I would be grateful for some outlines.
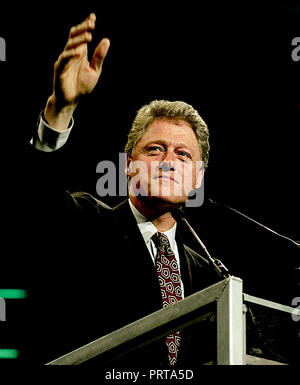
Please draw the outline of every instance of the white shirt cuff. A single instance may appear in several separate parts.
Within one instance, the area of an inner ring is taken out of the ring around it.
[[[63,146],[67,141],[74,124],[74,120],[72,116],[69,128],[63,131],[59,131],[49,126],[43,118],[43,114],[41,113],[38,123],[38,127],[37,134],[31,139],[30,143],[37,149],[44,152],[51,152],[57,150]]]

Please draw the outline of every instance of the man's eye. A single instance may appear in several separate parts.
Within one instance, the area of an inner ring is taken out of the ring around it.
[[[188,153],[184,151],[179,151],[176,153],[180,156],[186,157],[190,159],[192,159],[191,155]]]
[[[148,147],[147,150],[147,151],[152,152],[150,151],[155,152],[159,151],[162,152],[163,150],[163,148],[159,146],[150,146],[152,147]]]

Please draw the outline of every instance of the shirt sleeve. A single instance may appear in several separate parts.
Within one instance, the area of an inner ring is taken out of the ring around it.
[[[32,138],[30,142],[36,149],[45,152],[51,152],[57,150],[63,146],[67,141],[74,124],[74,120],[72,116],[72,118],[69,127],[63,131],[59,131],[51,127],[46,121],[43,116],[43,111],[40,115],[38,122],[38,127],[37,131]]]

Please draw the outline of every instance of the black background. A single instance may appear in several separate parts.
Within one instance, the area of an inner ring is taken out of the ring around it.
[[[52,91],[52,76],[54,63],[66,43],[70,27],[82,21],[91,12],[96,12],[97,20],[89,55],[104,35],[111,40],[111,47],[105,62],[101,79],[93,93],[82,101],[75,113],[75,126],[64,152],[69,165],[67,180],[70,191],[85,190],[96,196],[96,183],[99,177],[96,173],[96,164],[104,159],[118,161],[118,153],[123,151],[129,129],[136,112],[142,105],[156,99],[184,100],[196,108],[210,128],[211,146],[210,162],[205,177],[205,206],[190,213],[193,222],[202,234],[210,251],[224,261],[234,274],[245,280],[247,292],[291,304],[293,297],[299,296],[300,292],[287,289],[291,271],[299,265],[299,252],[292,245],[261,229],[232,213],[224,214],[220,220],[207,219],[205,209],[208,197],[230,205],[277,231],[299,240],[299,173],[300,63],[292,60],[292,39],[300,34],[300,1],[276,1],[271,4],[256,2],[186,2],[154,1],[142,3],[111,1],[79,4],[75,2],[56,2],[1,5],[0,36],[6,39],[7,51],[6,62],[0,62],[0,109],[1,113],[2,207],[5,228],[4,235],[14,229],[16,223],[11,223],[9,200],[12,189],[21,203],[26,189],[26,175],[22,172],[20,156],[23,147],[30,139],[39,115]],[[117,197],[100,198],[112,206],[121,200]],[[11,237],[4,236],[3,247],[10,247]],[[273,277],[267,289],[264,281],[270,273]]]
[[[52,90],[52,78],[53,64],[65,45],[70,27],[80,22],[92,11],[97,14],[97,24],[90,50],[90,56],[103,35],[111,39],[111,48],[107,57],[100,82],[94,92],[84,100],[76,111],[76,128],[72,134],[72,147],[69,151],[74,175],[71,181],[75,189],[84,187],[94,194],[97,179],[96,164],[103,159],[113,159],[123,149],[132,119],[140,106],[154,99],[186,100],[198,110],[209,126],[211,135],[211,156],[206,178],[210,196],[227,203],[297,238],[297,230],[294,224],[297,218],[298,178],[299,98],[299,63],[291,60],[292,40],[299,32],[299,4],[295,2],[280,2],[267,5],[254,2],[245,4],[206,2],[154,2],[143,5],[110,2],[81,5],[69,3],[62,8],[56,3],[34,5],[8,6],[1,10],[0,35],[5,38],[7,47],[7,62],[1,62],[1,123],[3,134],[14,142],[9,151],[13,156],[15,144],[22,143],[30,138],[39,114]],[[9,169],[10,163],[3,168]]]

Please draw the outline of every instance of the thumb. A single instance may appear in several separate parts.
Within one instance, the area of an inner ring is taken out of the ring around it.
[[[110,40],[106,38],[103,38],[96,48],[94,52],[93,58],[91,63],[91,67],[96,71],[100,73],[102,68],[103,62],[106,56],[110,46]]]

